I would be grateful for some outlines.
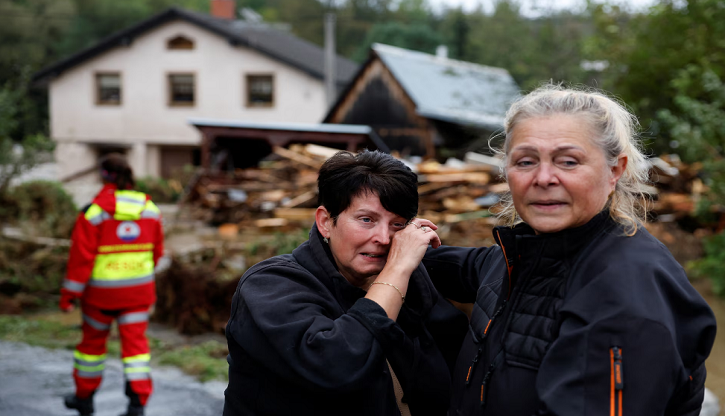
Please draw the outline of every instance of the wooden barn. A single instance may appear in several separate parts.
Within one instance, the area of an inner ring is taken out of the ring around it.
[[[207,169],[233,170],[256,166],[260,160],[274,153],[275,148],[286,147],[295,144],[316,144],[335,149],[357,152],[363,149],[389,151],[387,147],[369,126],[354,125],[296,123],[239,121],[195,118],[188,121],[202,133],[201,154],[201,166]]]
[[[467,151],[487,152],[489,138],[502,128],[503,116],[510,105],[519,95],[519,87],[506,69],[480,65],[381,44],[374,44],[368,59],[328,112],[322,123],[331,123],[369,125],[392,151],[397,151],[404,156],[408,155],[444,159],[451,156],[460,158]]]

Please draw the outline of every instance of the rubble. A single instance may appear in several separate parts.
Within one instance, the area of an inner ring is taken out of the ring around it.
[[[265,258],[291,251],[306,238],[314,219],[317,202],[317,171],[324,161],[338,150],[315,145],[292,145],[289,149],[275,148],[272,157],[260,163],[257,167],[226,172],[206,172],[198,174],[187,188],[188,192],[179,208],[180,215],[216,226],[217,245],[209,243],[195,252],[174,260],[170,270],[159,275],[159,301],[154,321],[172,324],[183,333],[198,333],[204,331],[222,331],[228,312],[230,297],[244,269]],[[439,226],[438,233],[445,244],[464,246],[484,246],[494,244],[492,229],[501,222],[496,216],[501,198],[510,190],[501,176],[502,159],[491,156],[468,154],[464,161],[450,160],[443,164],[433,161],[405,161],[419,176],[419,216],[431,220]],[[666,155],[650,159],[651,183],[642,190],[652,199],[648,206],[650,220],[646,225],[647,229],[668,247],[682,265],[702,255],[701,239],[710,232],[698,222],[699,230],[681,228],[684,220],[696,221],[694,215],[699,197],[709,190],[698,176],[700,166],[683,164],[677,157]],[[231,244],[242,244],[234,249]]]
[[[287,230],[297,227],[309,227],[314,219],[317,197],[316,183],[317,171],[324,161],[338,150],[310,144],[304,145],[296,144],[286,148],[274,147],[272,160],[264,161],[254,168],[238,169],[233,172],[210,172],[198,175],[182,205],[190,216],[214,225],[235,224],[240,228],[257,227],[262,232],[273,230]],[[445,230],[452,229],[451,225],[466,221],[466,232],[476,234],[489,230],[496,222],[495,215],[498,203],[509,187],[501,177],[501,157],[467,153],[464,161],[450,160],[443,164],[431,159],[415,164],[408,163],[419,175],[420,216],[429,218],[443,228],[442,238],[447,238]],[[698,177],[700,166],[683,164],[675,154],[648,159],[652,183],[642,190],[653,199],[648,205],[652,220],[663,222],[676,221],[693,214],[700,196],[708,190]]]

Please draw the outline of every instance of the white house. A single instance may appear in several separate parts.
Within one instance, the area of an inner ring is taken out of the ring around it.
[[[126,154],[137,176],[169,176],[173,170],[187,164],[198,164],[200,132],[188,123],[188,119],[201,117],[262,122],[292,122],[315,123],[321,121],[328,108],[324,82],[324,52],[322,48],[268,25],[234,19],[234,0],[211,0],[212,15],[172,8],[113,35],[96,44],[42,70],[34,75],[35,82],[48,85],[50,108],[50,135],[56,143],[55,157],[58,164],[59,179],[98,185],[96,175],[83,175],[93,170],[99,156],[117,150]],[[357,64],[338,55],[336,59],[336,83],[339,91],[355,73]]]

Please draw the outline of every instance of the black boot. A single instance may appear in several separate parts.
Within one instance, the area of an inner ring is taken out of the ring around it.
[[[144,416],[144,407],[142,406],[137,406],[129,405],[126,413],[125,413],[119,416]]]
[[[93,400],[93,394],[87,398],[83,399],[79,398],[74,394],[71,394],[64,397],[64,403],[66,407],[70,409],[75,409],[79,411],[80,416],[88,416],[92,415],[94,411]]]

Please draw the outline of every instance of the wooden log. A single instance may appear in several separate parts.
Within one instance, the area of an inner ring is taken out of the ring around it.
[[[489,156],[478,153],[473,152],[469,152],[465,154],[464,159],[465,162],[471,164],[477,164],[486,167],[490,173],[496,174],[500,173],[503,166],[503,160],[498,157]]]
[[[443,205],[448,211],[457,212],[465,212],[478,211],[480,207],[472,198],[466,195],[458,195],[454,198],[445,198],[443,201]]]
[[[315,217],[316,208],[278,208],[274,210],[274,216],[277,218],[283,218],[287,220],[296,221],[314,221]]]
[[[439,183],[429,183],[418,186],[418,192],[420,196],[421,196],[443,189],[448,188],[452,184],[444,182]]]
[[[483,218],[491,217],[492,215],[489,210],[481,210],[477,211],[469,212],[457,214],[448,214],[444,215],[443,221],[447,223],[455,223],[468,220]]]
[[[259,219],[254,221],[254,225],[259,228],[268,228],[281,227],[285,226],[290,222],[284,218],[266,218],[264,219]]]
[[[341,150],[318,145],[314,144],[307,144],[304,149],[306,153],[307,153],[324,158],[326,160],[333,156],[333,155],[337,153]]]
[[[293,198],[289,200],[282,204],[282,207],[287,208],[294,208],[302,204],[309,202],[317,197],[317,191],[308,191]]]
[[[489,183],[491,178],[490,174],[483,172],[473,172],[469,173],[465,172],[458,172],[454,173],[447,173],[443,174],[439,173],[431,174],[419,175],[419,182],[438,183],[442,182],[459,183],[472,183],[485,184]]]
[[[301,154],[279,146],[275,146],[273,149],[273,152],[278,155],[291,160],[311,167],[315,169],[319,169],[321,167],[322,163],[307,156]]]
[[[490,185],[489,187],[489,191],[495,193],[502,193],[509,192],[510,190],[508,183],[503,182],[505,183],[501,183]]]

